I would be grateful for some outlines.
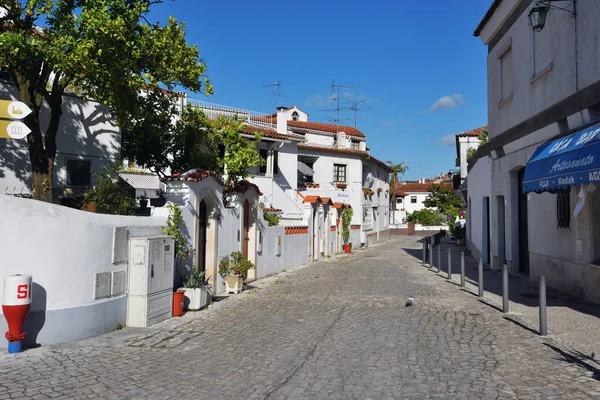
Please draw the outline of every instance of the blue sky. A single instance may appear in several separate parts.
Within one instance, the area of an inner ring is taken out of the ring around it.
[[[309,121],[325,122],[336,113],[319,111],[333,108],[331,82],[363,87],[342,92],[342,100],[367,100],[358,107],[368,108],[358,114],[369,117],[357,119],[357,128],[366,134],[371,153],[381,160],[406,161],[409,169],[404,178],[411,180],[448,172],[455,164],[454,134],[487,125],[486,47],[472,34],[492,0],[430,1],[354,1],[322,0],[253,2],[237,0],[222,1],[167,0],[154,8],[149,20],[164,22],[169,15],[187,23],[188,43],[197,43],[202,57],[207,63],[210,78],[215,87],[215,94],[206,98],[196,93],[190,97],[266,113],[274,111],[272,89],[261,86],[281,82],[278,105],[295,105],[309,113]]]

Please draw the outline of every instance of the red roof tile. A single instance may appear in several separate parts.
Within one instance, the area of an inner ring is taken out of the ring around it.
[[[347,135],[364,138],[367,136],[355,128],[347,126],[338,126],[331,124],[312,122],[296,121],[288,120],[287,125],[292,131],[300,129],[305,129],[321,131],[330,133],[345,132]]]
[[[263,211],[268,212],[281,212],[282,210],[277,208],[269,207],[266,207],[262,208]]]
[[[406,192],[399,190],[398,190],[396,195],[399,197],[404,197],[408,195]]]
[[[344,208],[344,203],[338,202],[337,202],[333,204],[333,208]]]
[[[321,200],[321,204],[325,204],[332,205],[334,204],[330,197],[322,197]]]
[[[258,132],[262,134],[262,137],[266,137],[271,138],[283,140],[288,140],[288,139],[300,141],[305,141],[305,139],[302,135],[292,134],[294,133],[288,134],[282,134],[278,133],[274,130],[267,129],[265,128],[261,128],[245,125],[243,131],[244,133],[248,134],[252,134]]]
[[[432,181],[427,183],[407,183],[399,186],[398,190],[397,191],[397,195],[402,192],[406,193],[419,192],[429,192],[432,185],[433,185]],[[444,184],[447,186],[452,186],[449,184]]]
[[[197,169],[191,169],[191,170],[179,172],[175,173],[168,177],[163,178],[162,181],[183,181],[198,182],[206,178],[211,177],[217,179],[215,172],[207,170]]]
[[[247,180],[244,179],[239,181],[232,186],[233,193],[234,192],[242,194],[251,189],[254,189],[259,195],[263,195],[259,188],[256,184],[252,183]]]
[[[320,197],[318,196],[309,195],[311,196],[305,196],[302,202],[303,203],[320,203],[321,201]]]
[[[464,132],[456,135],[456,137],[479,137],[480,134],[488,130],[488,126],[484,126],[479,128],[471,130],[471,131]]]

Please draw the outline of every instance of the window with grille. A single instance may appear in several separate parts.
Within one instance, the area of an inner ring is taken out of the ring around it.
[[[66,162],[67,166],[67,186],[89,186],[91,181],[91,161],[81,160],[68,159]]]
[[[508,98],[512,93],[513,68],[512,53],[512,49],[508,48],[500,58],[501,80],[501,100]]]
[[[562,191],[557,193],[557,220],[559,228],[569,228],[570,224],[570,191]]]
[[[411,196],[411,203],[413,204],[417,203],[417,196]]]
[[[534,66],[534,76],[542,72],[546,68],[548,67],[551,61],[552,45],[552,31],[548,25],[549,19],[547,19],[546,24],[543,30],[539,32],[533,32],[533,44],[534,54],[533,58]]]
[[[345,183],[346,181],[346,165],[338,164],[334,164],[334,182],[341,182]]]
[[[352,140],[354,141],[351,141],[351,148],[354,149],[359,149],[359,143],[360,142]]]

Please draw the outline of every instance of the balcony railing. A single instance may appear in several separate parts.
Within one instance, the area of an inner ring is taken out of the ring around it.
[[[206,114],[209,119],[216,119],[220,116],[242,119],[246,125],[274,130],[277,128],[273,115],[232,107],[193,99],[186,99],[187,103],[202,110]]]

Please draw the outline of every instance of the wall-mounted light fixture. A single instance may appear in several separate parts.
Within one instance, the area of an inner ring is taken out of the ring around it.
[[[565,7],[560,7],[552,5],[553,1],[548,0],[544,1],[540,0],[541,1],[536,1],[536,6],[532,8],[528,16],[531,24],[534,31],[539,32],[544,28],[546,20],[547,15],[550,9],[565,11],[567,11],[571,13],[574,18],[576,14],[574,6],[576,0],[553,0],[556,1],[570,1],[572,7],[573,5],[573,9],[568,9],[569,6]]]

